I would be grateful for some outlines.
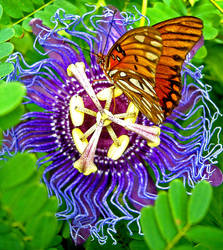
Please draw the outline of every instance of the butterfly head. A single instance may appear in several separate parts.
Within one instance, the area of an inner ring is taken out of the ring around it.
[[[98,53],[97,56],[97,63],[103,67],[103,66],[105,62],[105,57],[100,53]]]

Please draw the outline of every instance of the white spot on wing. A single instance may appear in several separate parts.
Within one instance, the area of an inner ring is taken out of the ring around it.
[[[111,77],[115,74],[116,74],[118,70],[116,69],[111,71],[107,74]]]
[[[126,75],[126,73],[124,72],[120,72],[120,76],[123,77],[127,76]]]
[[[160,36],[156,35],[155,34],[155,38],[160,41],[162,41],[162,38]]]
[[[148,90],[148,91],[154,93],[152,95],[156,94],[156,93],[152,85],[151,86],[151,82],[150,84],[147,80],[143,79],[143,80],[145,83],[145,85]]]
[[[121,84],[122,88],[128,90],[128,89],[134,92],[139,93],[140,93],[137,89],[130,86],[129,84],[122,80],[119,80],[118,83]]]
[[[128,80],[133,84],[140,89],[142,89],[142,87],[137,79],[131,78]]]
[[[151,105],[152,106],[150,102],[145,98],[144,99],[144,96],[142,100],[144,104],[148,107],[150,108],[148,109],[151,109]]]
[[[135,39],[140,42],[143,43],[145,39],[145,36],[143,35],[135,35]]]
[[[159,57],[158,56],[150,52],[146,52],[146,57],[151,60],[155,60]]]
[[[156,41],[151,41],[151,45],[155,47],[162,47],[162,44]]]

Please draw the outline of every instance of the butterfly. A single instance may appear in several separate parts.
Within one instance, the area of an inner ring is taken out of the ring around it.
[[[155,124],[161,124],[172,112],[174,108],[178,105],[181,98],[182,83],[181,82],[181,69],[187,55],[202,37],[202,32],[203,24],[201,19],[190,16],[184,16],[161,22],[152,26],[139,27],[128,31],[115,42],[106,55],[99,54],[98,61],[109,81],[122,90],[129,100],[133,102],[142,113],[151,121]]]

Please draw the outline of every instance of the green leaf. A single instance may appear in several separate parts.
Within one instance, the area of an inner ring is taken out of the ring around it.
[[[6,1],[8,0],[2,0],[2,3],[4,7],[4,12],[9,16],[13,18],[22,18],[23,16],[23,12],[21,10],[20,5],[20,1],[14,0]]]
[[[63,238],[67,239],[70,238],[70,231],[69,224],[66,222],[65,222],[63,227],[62,234]]]
[[[26,229],[26,233],[31,236],[32,236],[32,240],[30,244],[33,249],[38,249],[47,248],[50,244],[52,240],[56,235],[57,224],[57,220],[55,216],[47,213],[35,217],[27,223]]]
[[[32,30],[31,26],[29,24],[32,19],[33,18],[29,18],[25,19],[22,23],[22,28],[26,31],[31,32]]]
[[[9,74],[14,70],[14,66],[10,63],[0,63],[0,78],[1,78]]]
[[[206,181],[202,181],[196,185],[193,191],[188,204],[188,221],[190,224],[194,224],[200,222],[204,217],[209,207],[211,201],[212,195],[212,189],[211,185],[207,182]]]
[[[33,173],[35,169],[35,165],[36,159],[34,155],[26,153],[18,153],[12,158],[6,161],[1,161],[0,164],[0,180],[1,178],[0,187],[1,189],[10,188],[15,186],[21,183],[30,177]]]
[[[201,225],[191,228],[186,234],[186,236],[190,238],[191,240],[195,242],[200,243],[205,246],[211,249],[222,249],[223,243],[223,230],[218,229],[218,228],[207,226],[199,226]]]
[[[207,24],[204,26],[203,33],[205,40],[212,40],[217,36],[219,31],[218,30],[218,29],[214,27],[210,24],[210,25]]]
[[[184,1],[180,0],[170,0],[170,6],[176,11],[180,14],[185,16],[186,14],[187,16],[187,9],[185,4]]]
[[[182,245],[175,247],[170,250],[193,250],[198,248],[195,248],[189,245]]]
[[[30,12],[34,11],[34,6],[32,2],[33,1],[27,0],[23,0],[21,1],[20,2],[20,7],[22,11],[26,12]]]
[[[145,242],[144,241],[134,240],[130,242],[129,246],[130,250],[146,250],[148,248]]]
[[[205,46],[202,46],[196,53],[194,57],[194,59],[204,59],[207,55],[207,50]]]
[[[13,51],[14,47],[12,43],[6,42],[5,43],[1,43],[0,46],[0,59],[4,58],[5,57],[10,55]]]
[[[155,219],[155,212],[153,207],[149,206],[148,207],[144,207],[141,211],[141,220],[140,220],[142,228],[144,235],[145,240],[148,246],[152,249],[157,250],[155,249],[160,249],[160,250],[165,248],[165,242],[162,237],[158,227],[157,223]]]
[[[168,192],[169,199],[172,212],[175,222],[176,226],[180,229],[181,229],[185,226],[187,217],[187,198],[183,184],[180,180],[173,180],[175,181],[171,182],[169,191]]]
[[[41,209],[46,202],[48,198],[47,192],[45,187],[41,184],[35,184],[30,186],[28,186],[23,190],[21,198],[15,202],[12,208],[11,207],[12,213],[13,217],[14,215],[15,220],[23,222],[28,221],[40,210],[40,212],[43,212],[39,209]]]
[[[0,235],[0,250],[12,250],[10,249],[17,250],[23,250],[24,248],[24,244],[20,238],[14,233],[8,233],[10,234],[6,234]]]
[[[23,29],[21,25],[19,24],[14,25],[13,27],[15,31],[15,37],[17,38],[21,38],[21,37],[23,34]]]
[[[172,18],[180,16],[180,14],[176,12],[173,8],[163,3],[155,3],[153,8],[148,8],[147,12],[147,16],[150,18],[151,24],[152,25],[153,25],[159,22]]]
[[[30,33],[24,32],[24,37],[23,35],[20,39],[16,39],[15,36],[11,41],[14,45],[15,46],[15,50],[18,50],[23,54],[27,56],[27,52],[31,49],[33,49],[33,39]]]
[[[42,214],[43,212],[47,212],[50,213],[55,214],[58,208],[58,199],[56,197],[52,196],[53,197],[50,197],[41,209]]]
[[[0,5],[0,19],[1,19],[3,12],[3,8],[1,4]]]
[[[11,227],[9,223],[5,221],[0,220],[0,235],[3,234],[7,234],[11,232]]]
[[[158,196],[156,201],[155,204],[155,211],[156,219],[158,223],[160,230],[164,238],[169,242],[172,240],[177,233],[177,230],[175,225],[173,219],[169,205],[167,193],[165,192],[161,192]]]
[[[32,0],[33,3],[39,6],[44,4],[44,0]]]
[[[13,28],[3,28],[5,29],[1,29],[0,32],[0,43],[10,40],[15,34],[15,32]],[[0,51],[1,53],[1,49]]]
[[[56,235],[53,239],[51,243],[50,242],[50,247],[55,247],[61,243],[62,241],[62,237],[60,235]]]
[[[0,116],[7,114],[17,107],[21,102],[26,93],[26,89],[23,84],[22,84],[19,82],[11,82],[7,83],[4,83],[0,85]]]
[[[24,114],[24,110],[25,110],[23,105],[21,105],[19,106],[9,113],[5,115],[0,117],[0,127],[2,130],[6,130],[11,128],[18,124],[21,120],[22,115]]]

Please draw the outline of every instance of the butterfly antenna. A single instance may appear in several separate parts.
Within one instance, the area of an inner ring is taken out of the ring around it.
[[[116,8],[113,13],[113,14],[110,27],[109,28],[108,34],[106,40],[102,55],[104,55],[105,49],[108,41],[108,37],[109,37],[111,31],[112,25],[115,15],[117,12]]]
[[[97,56],[99,55],[93,52],[88,49],[83,48],[79,46],[81,49],[82,50],[87,51],[92,54],[96,56]]]

